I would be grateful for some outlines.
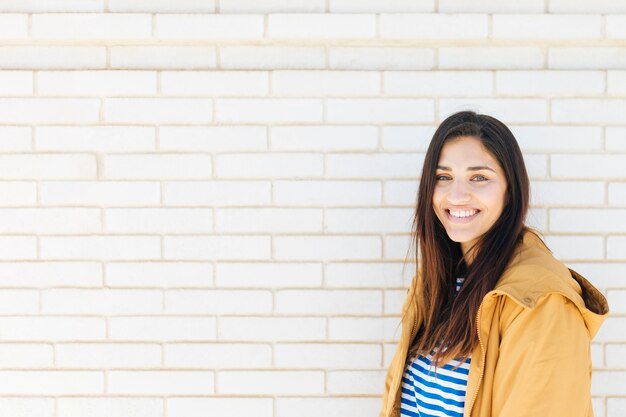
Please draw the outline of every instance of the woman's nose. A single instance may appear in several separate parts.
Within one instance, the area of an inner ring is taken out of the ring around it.
[[[448,200],[452,203],[461,203],[469,201],[471,197],[468,185],[463,181],[453,180],[453,181],[449,190],[448,196]]]

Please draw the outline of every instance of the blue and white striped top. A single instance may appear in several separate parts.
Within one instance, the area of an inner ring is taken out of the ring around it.
[[[405,370],[402,379],[401,405],[400,414],[415,417],[446,417],[450,416],[463,417],[464,404],[471,357],[466,360],[457,370],[451,370],[461,362],[454,359],[442,367],[437,367],[437,377],[434,376],[434,369],[430,360],[437,349],[426,356],[420,355],[410,361]],[[456,291],[459,290],[464,278],[457,278]]]

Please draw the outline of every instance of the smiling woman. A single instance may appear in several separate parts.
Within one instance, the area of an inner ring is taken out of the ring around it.
[[[590,342],[609,312],[606,298],[584,278],[555,259],[539,235],[524,224],[529,204],[529,180],[520,149],[511,131],[496,118],[467,111],[454,114],[442,122],[433,136],[424,161],[413,225],[413,236],[418,267],[402,309],[402,334],[386,377],[381,417],[413,416],[518,417],[533,415],[589,417],[593,415],[590,392],[591,370]]]

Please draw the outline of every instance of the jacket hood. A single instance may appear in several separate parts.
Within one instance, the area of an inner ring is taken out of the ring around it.
[[[508,295],[525,308],[533,308],[541,298],[551,293],[559,293],[566,297],[577,306],[585,322],[591,338],[593,338],[608,315],[609,309],[608,303],[604,295],[579,273],[569,268],[555,258],[543,241],[534,231],[527,230],[524,234],[520,245],[509,266],[495,286],[494,292]]]

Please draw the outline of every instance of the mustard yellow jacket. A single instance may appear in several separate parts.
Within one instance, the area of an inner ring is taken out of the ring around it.
[[[512,260],[492,291],[486,294],[476,315],[479,342],[472,353],[467,385],[464,417],[593,417],[590,392],[591,370],[590,343],[608,314],[608,304],[604,296],[583,277],[554,258],[538,236],[527,230]],[[401,337],[386,376],[381,417],[399,417],[401,380],[409,344],[423,320],[413,299],[420,301],[420,274],[414,277],[402,309],[403,315]]]

